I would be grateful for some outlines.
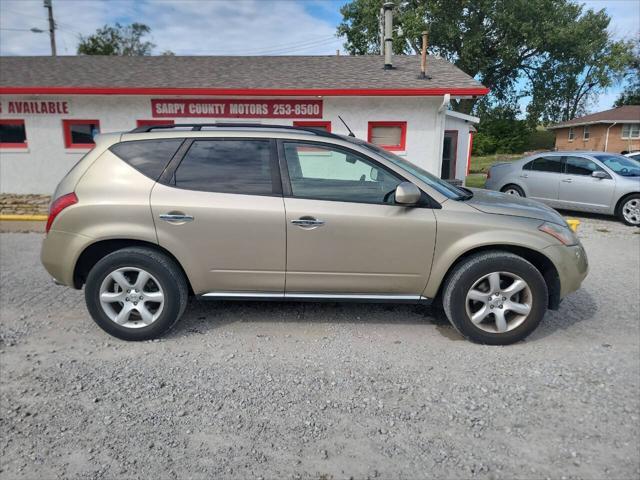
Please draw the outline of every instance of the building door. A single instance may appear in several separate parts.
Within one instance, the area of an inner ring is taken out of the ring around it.
[[[444,134],[443,152],[441,168],[441,179],[455,179],[458,136],[458,132],[455,130],[446,130]]]

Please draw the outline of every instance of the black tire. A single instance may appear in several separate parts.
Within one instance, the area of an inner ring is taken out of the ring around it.
[[[508,345],[522,340],[536,329],[546,312],[548,305],[548,288],[542,275],[531,263],[519,256],[508,252],[498,251],[487,251],[468,257],[455,266],[453,270],[447,275],[443,290],[443,306],[449,320],[462,335],[473,342],[491,345]],[[502,333],[494,333],[488,332],[474,325],[468,315],[466,305],[467,293],[478,280],[493,272],[505,272],[516,275],[526,282],[531,292],[531,308],[529,313],[521,324],[513,329]]]
[[[526,196],[522,188],[517,185],[513,184],[509,184],[505,186],[501,189],[501,193],[505,193],[509,190],[512,190],[518,192],[518,196],[522,197]]]
[[[626,220],[623,213],[623,208],[625,204],[631,200],[635,200],[640,201],[640,194],[634,194],[628,195],[620,200],[616,209],[616,215],[625,225],[632,226],[640,227],[640,223],[633,223]]]
[[[150,248],[138,247],[131,247],[116,251],[106,256],[97,262],[88,274],[85,287],[85,299],[89,312],[94,320],[104,331],[118,338],[129,341],[139,341],[157,338],[169,331],[179,319],[185,310],[188,299],[188,291],[187,282],[182,271],[171,258],[160,252]],[[119,325],[109,318],[101,305],[100,298],[100,288],[104,279],[112,272],[123,267],[129,267],[143,269],[152,275],[157,281],[164,294],[164,305],[157,319],[149,325],[138,328],[129,328]]]

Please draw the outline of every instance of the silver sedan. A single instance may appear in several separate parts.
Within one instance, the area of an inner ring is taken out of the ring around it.
[[[489,170],[485,188],[519,196],[535,199],[555,208],[613,215],[618,216],[626,225],[640,226],[640,162],[615,153],[576,151],[538,153],[513,162],[494,164]]]

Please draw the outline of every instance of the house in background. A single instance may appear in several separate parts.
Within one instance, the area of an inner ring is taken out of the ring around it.
[[[557,150],[579,150],[604,151],[616,153],[629,152],[640,150],[640,105],[628,105],[580,117],[548,127],[555,132],[555,146]]]

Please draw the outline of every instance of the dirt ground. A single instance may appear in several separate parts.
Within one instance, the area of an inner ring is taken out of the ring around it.
[[[462,339],[449,325],[436,322],[426,308],[407,305],[191,302],[184,317],[169,336],[159,341],[128,343],[109,337],[92,322],[84,306],[83,293],[54,285],[38,261],[41,233],[0,233],[0,479],[70,478],[89,479],[265,478],[333,478],[632,479],[640,477],[640,231],[602,217],[582,218],[580,233],[591,261],[591,271],[581,290],[568,297],[557,312],[548,312],[540,328],[526,341],[509,347],[477,346]]]

